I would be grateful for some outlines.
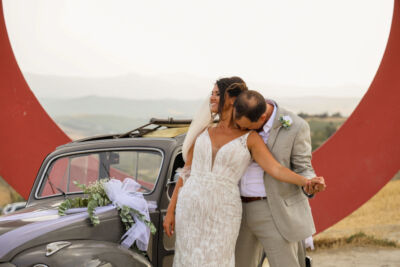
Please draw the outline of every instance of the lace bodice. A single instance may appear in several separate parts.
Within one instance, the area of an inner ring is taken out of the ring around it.
[[[249,133],[243,135],[230,141],[218,149],[214,149],[214,156],[210,137],[207,129],[197,137],[194,149],[190,176],[185,182],[179,193],[176,209],[176,236],[174,266],[197,266],[234,267],[234,252],[242,215],[242,206],[238,183],[244,172],[250,163],[251,157],[247,147],[247,140]]]
[[[247,146],[247,139],[249,132],[228,142],[218,149],[213,149],[211,139],[207,128],[197,139],[195,144],[192,164],[191,169],[191,174],[200,173],[209,173],[216,177],[221,177],[228,178],[230,182],[237,185],[241,177],[239,174],[243,174],[251,160],[251,156]]]

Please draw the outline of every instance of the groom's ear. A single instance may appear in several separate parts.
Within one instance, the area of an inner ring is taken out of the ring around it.
[[[264,122],[266,120],[267,116],[267,115],[268,114],[264,113],[260,116],[259,121]]]

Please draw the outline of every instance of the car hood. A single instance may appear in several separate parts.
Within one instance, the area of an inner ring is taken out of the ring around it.
[[[56,210],[61,202],[57,201],[58,202],[50,202],[40,206],[34,206],[28,207],[12,213],[6,215],[0,216],[0,235],[1,235],[9,231],[14,229],[34,222],[41,221],[52,220],[59,217],[58,215],[51,215],[53,216],[48,215],[46,216],[44,211]]]
[[[79,212],[64,216],[57,215],[57,207],[61,202],[50,202],[45,205],[28,207],[12,214],[0,217],[0,244],[8,244],[8,246],[0,246],[0,262],[4,262],[12,259],[16,254],[28,248],[42,244],[47,244],[55,241],[66,240],[83,239],[100,240],[114,242],[119,242],[123,232],[123,228],[117,210],[112,206],[100,208],[98,214],[101,223],[95,227],[91,224],[86,211]],[[108,231],[105,229],[113,229],[113,231]]]

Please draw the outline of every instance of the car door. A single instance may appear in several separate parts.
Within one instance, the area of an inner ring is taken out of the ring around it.
[[[175,184],[178,178],[175,172],[177,168],[180,168],[184,166],[184,162],[183,160],[181,151],[177,150],[173,155],[171,159],[170,168],[167,179],[161,198],[160,211],[161,211],[160,216],[160,235],[158,254],[158,266],[167,267],[171,267],[173,262],[174,253],[175,245],[175,234],[171,237],[167,236],[162,226],[163,221],[174,189],[175,188]]]

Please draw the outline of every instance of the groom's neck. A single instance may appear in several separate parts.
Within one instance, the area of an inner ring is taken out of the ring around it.
[[[272,114],[274,109],[274,105],[273,105],[269,103],[267,103],[267,107],[266,112],[265,110],[266,115],[265,119],[264,124],[267,123],[270,118]]]

